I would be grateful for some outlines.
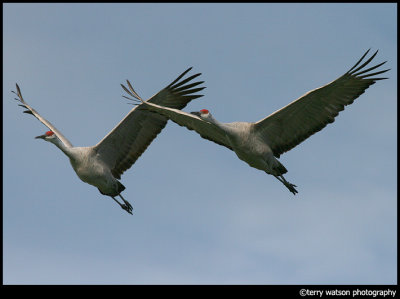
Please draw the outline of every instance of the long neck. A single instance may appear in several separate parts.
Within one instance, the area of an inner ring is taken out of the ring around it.
[[[56,138],[55,138],[50,141],[50,142],[57,146],[60,150],[64,152],[69,158],[73,158],[74,154],[72,148],[70,147],[65,146],[65,145],[60,139]]]
[[[232,129],[231,125],[228,123],[219,122],[219,121],[215,119],[212,115],[209,115],[207,119],[209,122],[214,124],[220,128],[227,133],[231,133]]]
[[[223,128],[225,124],[220,122],[217,120],[210,114],[209,116],[205,119],[211,123],[215,124],[217,126],[222,128],[222,126]]]

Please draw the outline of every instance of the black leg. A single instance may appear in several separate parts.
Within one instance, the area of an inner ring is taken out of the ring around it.
[[[131,212],[133,209],[132,205],[126,200],[123,198],[121,194],[119,194],[120,198],[124,201],[125,205],[129,210],[128,212],[130,212],[132,214]]]
[[[292,184],[287,181],[286,180],[283,176],[284,175],[276,176],[274,174],[274,178],[275,177],[286,186],[289,190],[291,192],[292,192],[295,196],[297,192],[298,194],[298,191],[294,188],[297,187],[296,185]]]
[[[113,200],[120,205],[121,208],[125,210],[129,213],[132,214],[132,206],[129,204],[130,203],[124,200],[125,204],[122,204],[116,199],[113,196],[112,198]],[[127,202],[128,204],[127,206],[126,204]],[[123,199],[122,196],[121,198]]]

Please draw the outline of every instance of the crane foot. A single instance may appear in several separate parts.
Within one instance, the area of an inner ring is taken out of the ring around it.
[[[278,176],[273,175],[277,178],[277,179],[285,185],[289,190],[289,191],[295,195],[297,195],[295,194],[299,192],[294,188],[297,187],[296,185],[292,184],[287,181],[286,180],[282,175]]]
[[[119,204],[121,208],[125,210],[132,215],[132,211],[133,209],[132,205],[121,196],[119,196],[123,199],[124,203],[125,204],[121,204],[118,200],[111,196],[114,201]]]
[[[286,182],[288,183],[284,183],[284,184],[289,190],[289,191],[295,195],[297,195],[295,194],[299,192],[294,188],[298,186],[295,185],[293,184]]]
[[[133,209],[131,205],[128,203],[129,205],[128,207],[126,204],[122,204],[121,207],[121,208],[125,210],[132,215],[133,215],[132,213],[132,209]]]
[[[129,213],[132,214],[133,207],[132,206],[128,201],[123,198],[121,194],[119,194],[119,196],[123,201],[125,203],[120,206]]]

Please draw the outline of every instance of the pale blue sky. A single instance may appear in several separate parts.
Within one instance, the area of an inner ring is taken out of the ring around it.
[[[397,17],[395,4],[58,4],[21,4],[3,4],[3,275],[3,284],[396,284],[397,134]],[[170,123],[135,164],[123,176],[121,181],[127,188],[123,194],[134,206],[133,217],[122,210],[110,199],[101,195],[97,189],[80,181],[66,158],[55,146],[33,138],[48,130],[41,123],[18,107],[11,92],[18,83],[27,102],[53,123],[76,146],[94,145],[130,111],[119,84],[129,79],[142,97],[148,98],[168,84],[187,68],[193,66],[192,73],[201,72],[206,87],[203,97],[190,103],[185,112],[208,108],[219,121],[257,121],[292,101],[306,92],[332,81],[352,67],[368,48],[380,50],[374,62],[387,61],[389,80],[377,82],[339,116],[334,123],[282,156],[280,160],[288,170],[286,178],[298,186],[299,193],[295,197],[277,180],[239,160],[233,152],[201,138],[195,133]]]

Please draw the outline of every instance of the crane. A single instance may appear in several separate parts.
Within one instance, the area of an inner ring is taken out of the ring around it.
[[[17,92],[11,91],[18,96],[14,99],[20,102],[19,106],[26,108],[24,112],[33,115],[49,129],[46,133],[35,138],[42,139],[55,145],[68,157],[75,172],[82,181],[97,187],[101,194],[109,196],[127,212],[132,214],[132,205],[120,193],[126,188],[119,180],[124,172],[131,167],[166,125],[168,119],[164,116],[152,113],[146,110],[140,102],[134,103],[135,107],[122,119],[116,127],[112,130],[96,145],[88,147],[74,147],[68,139],[47,120],[43,117],[24,100],[19,85],[15,84]],[[205,81],[188,82],[201,75],[201,72],[181,80],[192,68],[189,68],[170,84],[146,101],[177,109],[182,109],[192,100],[203,96],[196,93],[206,87],[197,87]],[[127,79],[128,88],[121,84],[122,88],[132,97],[138,96]],[[130,100],[138,101],[133,98],[122,96]],[[121,198],[122,202],[116,200],[116,195]]]
[[[323,129],[327,124],[332,123],[340,111],[344,110],[345,106],[350,104],[363,93],[371,85],[380,80],[388,78],[372,77],[384,73],[390,69],[370,73],[387,61],[366,69],[364,68],[376,57],[377,51],[366,61],[362,62],[369,51],[369,49],[350,70],[335,80],[319,88],[310,91],[281,109],[256,122],[240,122],[222,123],[215,119],[207,109],[189,113],[149,102],[144,102],[139,97],[135,98],[141,100],[149,110],[167,117],[179,125],[195,131],[202,137],[223,146],[235,152],[239,159],[243,160],[251,166],[272,175],[285,185],[294,195],[298,192],[295,185],[287,181],[282,174],[288,173],[284,165],[276,159],[282,154],[290,150],[317,132]]]

